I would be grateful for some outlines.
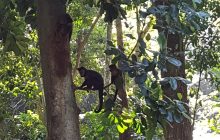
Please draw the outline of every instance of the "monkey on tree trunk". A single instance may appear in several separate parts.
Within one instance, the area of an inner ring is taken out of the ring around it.
[[[109,67],[109,69],[111,73],[111,83],[108,85],[103,88],[106,88],[108,87],[112,84],[114,84],[116,89],[115,94],[113,100],[114,102],[116,99],[118,94],[119,96],[122,101],[122,107],[128,107],[128,104],[126,94],[124,83],[124,80],[121,70],[117,68],[118,67],[114,64],[111,64]]]

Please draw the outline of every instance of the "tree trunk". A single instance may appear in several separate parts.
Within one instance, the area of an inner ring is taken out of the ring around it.
[[[105,67],[104,78],[104,82],[106,86],[107,84],[111,83],[111,74],[109,70],[109,67],[108,67],[111,63],[111,56],[105,55]],[[108,41],[111,41],[112,39],[112,23],[108,23],[107,25],[107,29],[106,42],[106,49],[109,49],[110,46],[108,45]],[[110,88],[105,89],[108,91],[109,89]]]
[[[38,19],[38,32],[40,48],[41,63],[43,76],[43,82],[44,90],[46,105],[47,129],[48,134],[47,137],[48,140],[80,140],[79,125],[78,110],[73,92],[72,85],[72,80],[71,71],[72,71],[70,59],[69,36],[71,34],[70,30],[73,28],[68,25],[72,24],[65,13],[65,2],[60,0],[37,0],[38,8],[38,13],[37,17]]]
[[[176,34],[170,34],[172,33],[168,34],[167,42],[168,50],[172,50],[171,51],[169,55],[173,55],[174,57],[182,62],[182,66],[179,68],[178,69],[174,66],[172,64],[166,63],[167,71],[162,73],[162,77],[173,77],[177,76],[185,78],[186,77],[185,70],[185,62],[184,47],[182,43],[182,39],[181,39],[180,35]],[[172,127],[169,125],[166,126],[165,135],[165,139],[168,140],[192,140],[192,127],[190,122],[188,119],[184,119],[182,123],[172,123]],[[187,86],[183,83],[179,81],[178,82],[178,87],[176,91],[174,91],[170,88],[163,88],[164,94],[172,99],[177,99],[177,93],[182,93],[183,99],[182,97],[183,102],[188,103],[187,96]],[[178,48],[176,47],[178,44]]]
[[[116,19],[116,23],[117,39],[117,44],[120,50],[123,51],[124,51],[123,44],[123,32],[121,20],[122,19],[118,18]],[[121,104],[123,108],[128,108],[128,103],[127,96],[125,88],[123,88],[119,90],[118,93],[119,96],[122,101]],[[128,129],[123,133],[121,134],[120,132],[119,136],[119,140],[130,140],[131,138],[129,131],[129,129]],[[120,66],[120,61],[119,63],[119,68]]]
[[[175,77],[177,76],[185,78],[186,77],[185,70],[185,50],[183,45],[183,41],[180,35],[181,34],[176,33],[174,34],[167,32],[165,36],[167,36],[167,45],[168,55],[173,57],[181,61],[182,62],[182,66],[178,68],[167,62],[166,64],[167,72],[162,72],[161,75],[163,77]],[[184,118],[183,122],[179,123],[171,123],[172,127],[169,125],[166,126],[165,131],[165,139],[168,140],[192,140],[192,126],[189,120]],[[188,104],[187,95],[187,86],[183,83],[179,81],[178,82],[178,87],[176,91],[174,91],[169,87],[164,87],[163,90],[165,95],[172,99],[177,99],[177,93],[181,93],[182,95],[182,101]],[[158,0],[153,3],[156,5],[167,5],[171,4],[170,1],[166,0]],[[161,31],[161,29],[158,29],[159,34]]]

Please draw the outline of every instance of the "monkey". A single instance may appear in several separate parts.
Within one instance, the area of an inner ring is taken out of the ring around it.
[[[123,72],[119,69],[117,67],[115,64],[111,64],[110,66],[109,64],[109,70],[111,73],[111,83],[104,87],[105,88],[109,87],[112,84],[114,84],[116,89],[115,94],[113,100],[115,103],[117,96],[118,93],[119,95],[119,96],[122,100],[122,105],[123,107],[127,107],[128,106],[127,99],[126,97],[122,97],[126,95],[126,92],[124,86],[124,79],[122,73]]]
[[[116,3],[115,0],[101,0],[97,3],[101,3],[101,9],[103,10],[103,14],[105,11],[105,15],[104,20],[106,22],[112,23],[114,19],[116,19],[119,15],[119,11]]]
[[[68,13],[65,13],[65,14],[61,16],[59,20],[57,29],[57,33],[61,33],[59,34],[64,35],[68,34],[68,38],[69,40],[67,41],[70,41],[72,33],[73,24],[72,23],[73,21],[71,17]]]
[[[93,70],[89,70],[84,67],[79,67],[81,68],[77,68],[78,71],[81,77],[84,77],[85,80],[84,81],[80,87],[79,87],[75,89],[84,90],[98,90],[99,94],[99,108],[93,112],[98,113],[102,110],[103,102],[103,96],[104,82],[103,78],[100,73],[97,72]]]

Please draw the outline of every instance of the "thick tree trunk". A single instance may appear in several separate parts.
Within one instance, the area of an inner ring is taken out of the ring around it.
[[[169,55],[173,55],[174,57],[182,62],[182,66],[179,68],[178,69],[174,66],[168,63],[169,62],[166,63],[167,71],[162,73],[162,77],[173,77],[177,76],[185,78],[186,77],[185,70],[185,62],[184,47],[182,43],[182,40],[178,34],[168,34],[167,42],[168,50],[171,50],[169,54]],[[184,119],[182,123],[172,123],[172,127],[169,125],[166,126],[165,135],[165,139],[168,140],[192,140],[192,127],[190,122],[188,119]],[[177,93],[182,93],[183,98],[182,100],[187,103],[188,103],[187,96],[187,86],[183,83],[179,81],[178,82],[178,87],[176,91],[174,91],[170,88],[164,88],[164,94],[172,99],[177,99]],[[178,47],[175,46],[179,45],[178,46]]]
[[[167,72],[162,72],[161,75],[163,77],[173,77],[177,76],[185,78],[186,77],[185,70],[185,53],[184,55],[185,50],[182,42],[181,36],[177,33],[174,34],[170,33],[166,33],[167,39],[167,45],[168,55],[173,57],[181,61],[182,62],[182,66],[178,68],[167,62],[166,64]],[[180,124],[178,123],[171,123],[172,127],[169,125],[166,126],[165,131],[165,139],[168,140],[192,140],[192,126],[189,120],[188,119],[184,119]],[[183,83],[179,81],[178,82],[178,87],[176,91],[174,91],[169,87],[165,87],[163,88],[164,94],[172,99],[177,99],[177,94],[175,93],[182,93],[182,100],[186,103],[188,104],[187,95],[187,86]],[[158,0],[153,3],[156,5],[170,5],[171,3],[170,1],[166,0]],[[160,30],[162,29],[158,29],[159,31],[158,30],[159,34],[161,32]]]
[[[121,20],[122,19],[118,18],[116,19],[116,23],[117,39],[117,44],[120,50],[123,51],[124,51],[123,44],[123,32]],[[125,88],[121,89],[118,92],[118,94],[120,98],[122,101],[121,103],[122,107],[127,108],[128,108],[128,103],[127,96]],[[119,140],[130,140],[131,138],[129,131],[129,129],[128,129],[123,133],[121,134],[120,132],[119,136]],[[119,68],[120,66],[120,61],[119,63]]]
[[[65,12],[65,2],[60,0],[37,0],[38,12],[38,30],[40,49],[41,61],[43,77],[43,82],[46,104],[47,129],[48,133],[47,140],[79,140],[80,138],[79,127],[78,110],[73,92],[72,86],[71,65],[70,58],[69,39],[70,29],[67,24],[67,20]]]

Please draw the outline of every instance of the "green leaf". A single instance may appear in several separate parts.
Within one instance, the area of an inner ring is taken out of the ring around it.
[[[183,116],[188,119],[191,120],[191,117],[185,113],[182,112]]]
[[[181,112],[182,113],[187,112],[187,111],[184,106],[180,101],[176,101],[176,104],[178,108]]]
[[[122,127],[120,127],[122,126],[118,124],[116,127],[117,127],[118,132],[123,133],[124,133],[125,129]]]
[[[203,0],[191,0],[194,2],[200,4],[202,1]]]
[[[197,14],[199,18],[204,19],[202,18],[206,18],[210,16],[207,12],[201,11],[195,13]]]
[[[178,67],[180,67],[182,64],[182,62],[176,59],[171,57],[167,57],[168,62]]]
[[[169,122],[173,122],[172,112],[168,111],[166,118]]]
[[[143,58],[142,63],[145,67],[148,67],[149,65],[149,61],[145,58]]]
[[[172,89],[175,90],[176,90],[178,85],[177,86],[177,82],[175,78],[171,77],[169,79],[169,83]]]
[[[166,113],[167,115],[167,111],[162,107],[159,107],[159,109],[160,113],[165,115]]]
[[[191,84],[192,82],[184,78],[180,77],[175,77],[176,80],[180,80],[185,84]]]
[[[135,77],[135,83],[138,84],[142,84],[146,81],[147,77],[147,74],[145,73],[142,74]]]
[[[132,123],[132,119],[127,119],[123,120],[124,123],[128,123],[128,124]]]
[[[173,117],[176,123],[181,123],[183,121],[183,117],[178,113],[176,112]]]
[[[181,93],[177,93],[177,96],[179,100],[182,100],[182,96],[183,97]]]
[[[151,38],[151,36],[148,32],[145,38],[148,42]]]
[[[161,33],[160,33],[158,38],[157,39],[158,43],[159,43],[161,51],[166,51],[167,44],[167,40],[163,32]]]

